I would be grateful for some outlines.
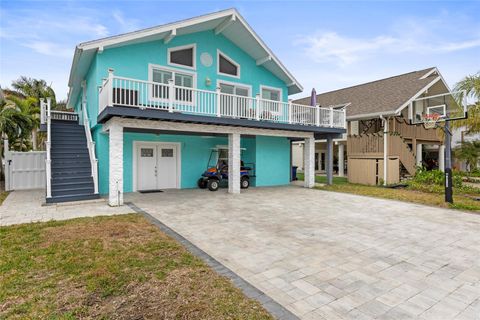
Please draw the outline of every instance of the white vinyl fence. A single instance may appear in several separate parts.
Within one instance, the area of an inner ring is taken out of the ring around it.
[[[44,151],[26,152],[9,151],[8,142],[5,142],[5,188],[7,191],[14,190],[37,189],[41,189],[45,188],[45,162],[46,154]]]

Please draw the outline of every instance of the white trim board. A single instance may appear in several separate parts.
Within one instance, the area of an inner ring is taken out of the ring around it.
[[[196,57],[197,59],[196,52],[196,43],[192,43],[194,44],[190,44],[167,48],[167,64],[171,66],[185,68],[192,70],[196,70]],[[184,50],[185,49],[189,49],[191,48],[193,49],[192,56],[192,62],[193,66],[188,66],[171,62],[171,58],[170,55],[172,51]]]
[[[241,67],[239,63],[238,63],[232,58],[219,49],[217,49],[217,74],[223,76],[231,77],[235,78],[240,79],[241,75]],[[224,73],[220,72],[220,55],[221,55],[228,61],[237,67],[238,73],[237,75],[233,75],[226,73]]]
[[[180,142],[155,141],[150,141],[134,140],[132,147],[132,192],[138,192],[137,177],[137,153],[139,145],[151,145],[155,146],[162,145],[175,145],[177,153],[177,174],[176,185],[177,185],[176,189],[181,189],[181,177],[182,173],[181,162],[181,151],[182,143]]]

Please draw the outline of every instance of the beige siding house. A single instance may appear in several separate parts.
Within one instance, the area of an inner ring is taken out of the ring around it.
[[[317,105],[324,107],[345,107],[347,118],[347,132],[342,138],[334,141],[334,169],[339,176],[347,175],[350,182],[368,184],[378,184],[385,181],[384,171],[387,175],[386,183],[390,184],[399,182],[402,177],[415,174],[417,166],[423,166],[443,169],[444,157],[443,137],[437,129],[427,129],[422,125],[411,125],[408,116],[412,101],[422,97],[451,92],[438,69],[433,67],[329,92],[317,94]],[[320,173],[324,171],[325,147],[325,142],[317,139],[315,150],[315,170]],[[293,159],[301,169],[302,143],[298,143],[293,149]],[[310,96],[294,101],[298,103],[306,103],[310,102]],[[387,159],[387,169],[384,168],[384,159]]]

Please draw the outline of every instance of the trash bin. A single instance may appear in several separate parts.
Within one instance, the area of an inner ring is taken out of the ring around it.
[[[297,171],[298,167],[296,166],[292,166],[292,171],[291,173],[292,177],[292,181],[294,181],[298,180],[297,177]]]

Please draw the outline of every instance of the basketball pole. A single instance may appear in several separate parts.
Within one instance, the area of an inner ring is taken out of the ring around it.
[[[445,196],[445,202],[452,203],[453,205],[453,201],[452,174],[452,167],[451,156],[452,152],[451,147],[451,138],[452,134],[451,133],[449,124],[449,120],[446,120],[444,125],[445,139]]]

